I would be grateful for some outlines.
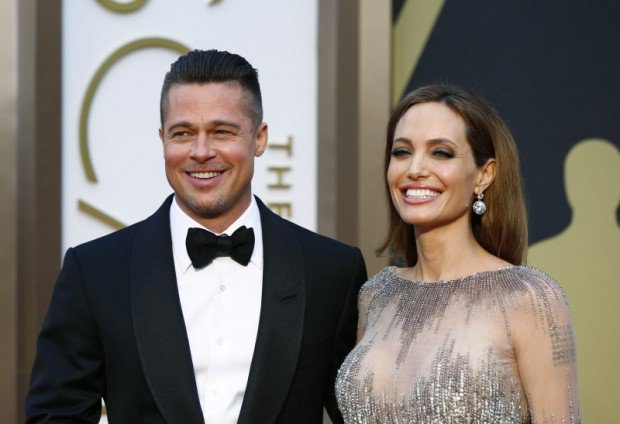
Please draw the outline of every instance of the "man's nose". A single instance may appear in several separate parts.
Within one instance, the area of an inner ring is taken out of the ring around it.
[[[215,151],[209,138],[205,133],[200,132],[197,136],[194,143],[191,153],[191,157],[196,161],[203,162],[215,156]]]

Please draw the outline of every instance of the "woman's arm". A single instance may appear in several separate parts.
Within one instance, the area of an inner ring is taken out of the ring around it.
[[[576,353],[571,314],[562,291],[558,284],[548,276],[544,275],[533,281],[529,295],[529,312],[520,314],[515,330],[515,346],[518,369],[527,398],[530,412],[533,422],[563,422],[576,423],[580,422],[578,398]]]

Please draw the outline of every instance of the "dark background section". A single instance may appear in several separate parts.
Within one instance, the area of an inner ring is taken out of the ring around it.
[[[605,138],[620,148],[620,1],[609,0],[581,1],[551,0],[537,1],[478,0],[474,1],[447,0],[406,91],[410,91],[424,83],[449,82],[474,90],[488,100],[508,123],[516,139],[519,150],[529,210],[530,243],[553,236],[564,230],[570,222],[571,212],[564,193],[563,166],[566,155],[573,145],[586,138]],[[404,0],[393,0],[395,20]],[[620,208],[616,213],[620,220]]]
[[[406,1],[407,0],[393,0],[392,5],[392,18],[393,22],[395,22],[399,15],[401,10],[404,5]]]

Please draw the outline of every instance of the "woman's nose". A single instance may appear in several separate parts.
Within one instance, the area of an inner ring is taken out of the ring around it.
[[[410,165],[407,173],[407,177],[414,180],[427,177],[430,173],[428,168],[428,164],[423,155],[414,155],[411,159]]]

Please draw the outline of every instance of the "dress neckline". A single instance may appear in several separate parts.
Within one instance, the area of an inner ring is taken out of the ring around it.
[[[392,275],[398,279],[405,282],[414,284],[434,286],[435,285],[444,285],[463,282],[473,278],[502,274],[505,272],[525,268],[521,265],[510,265],[506,267],[493,270],[482,271],[470,274],[452,279],[446,280],[428,281],[414,280],[401,276],[396,272],[399,268],[393,265],[387,267],[386,270]]]

